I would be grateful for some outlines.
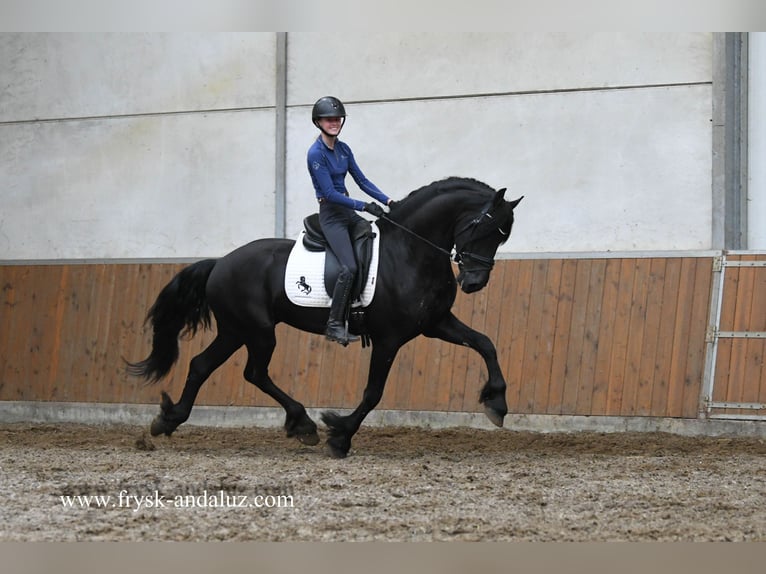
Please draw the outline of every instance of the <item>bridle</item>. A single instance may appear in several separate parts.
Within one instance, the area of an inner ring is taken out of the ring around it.
[[[452,251],[447,250],[425,238],[408,228],[391,219],[386,213],[380,217],[409,234],[449,257],[455,263],[465,265],[466,260],[470,260],[479,264],[475,267],[471,268],[463,268],[462,272],[487,271],[491,271],[494,265],[494,259],[486,256],[463,250],[457,251],[457,244]],[[470,230],[472,236],[478,226],[485,218],[492,219],[493,217],[491,213],[492,201],[485,205],[480,214],[465,225],[461,229],[455,233],[455,243],[457,243],[457,237]],[[502,235],[509,235],[499,227],[498,230]]]

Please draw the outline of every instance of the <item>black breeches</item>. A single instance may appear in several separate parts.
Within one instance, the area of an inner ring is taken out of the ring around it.
[[[357,265],[352,246],[350,230],[357,221],[362,218],[352,209],[339,205],[327,203],[321,203],[319,213],[321,227],[326,239],[342,266],[346,266],[355,278],[357,271]]]

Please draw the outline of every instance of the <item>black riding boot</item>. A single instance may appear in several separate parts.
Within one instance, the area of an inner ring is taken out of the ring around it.
[[[346,322],[350,305],[350,295],[354,278],[351,272],[345,266],[339,276],[334,288],[329,318],[325,333],[327,339],[337,342],[345,346],[350,342],[358,341],[359,337],[349,334],[347,328]]]

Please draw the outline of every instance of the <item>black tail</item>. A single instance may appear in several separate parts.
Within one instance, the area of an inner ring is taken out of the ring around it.
[[[211,324],[211,313],[207,302],[205,289],[208,278],[217,261],[216,259],[206,259],[193,264],[183,269],[162,289],[147,315],[146,322],[151,322],[153,333],[152,349],[150,355],[142,361],[135,363],[127,363],[126,371],[129,375],[141,377],[152,383],[156,382],[165,377],[179,356],[178,339],[182,331],[193,336],[200,326],[208,329]]]

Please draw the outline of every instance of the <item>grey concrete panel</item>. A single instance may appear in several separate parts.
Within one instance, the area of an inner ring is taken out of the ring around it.
[[[393,198],[401,198],[413,189],[450,175],[477,177],[494,187],[509,187],[508,197],[524,195],[513,236],[500,252],[679,250],[710,249],[711,228],[710,172],[711,166],[710,85],[685,86],[362,104],[349,104],[349,117],[341,137],[351,145],[359,164],[368,177]],[[288,114],[287,192],[287,235],[292,236],[300,230],[302,218],[316,208],[304,156],[316,133],[304,108],[291,108]],[[347,183],[353,197],[365,198],[349,177]]]
[[[308,105],[324,94],[333,94],[347,101],[372,101],[467,95],[704,82],[711,82],[711,41],[709,33],[585,33],[477,33],[461,32],[397,33],[391,32],[372,34],[345,31],[341,34],[313,33],[291,33],[288,37],[289,72],[288,105]]]
[[[55,118],[71,118],[274,106],[275,35],[271,33],[181,34],[6,34],[0,36],[0,122]]]
[[[163,115],[0,125],[0,177],[3,209],[0,213],[0,259],[47,259],[183,257],[219,256],[257,237],[269,237],[274,235],[274,110]]]

